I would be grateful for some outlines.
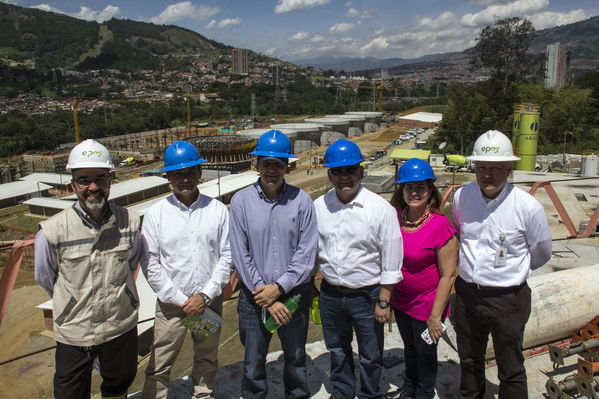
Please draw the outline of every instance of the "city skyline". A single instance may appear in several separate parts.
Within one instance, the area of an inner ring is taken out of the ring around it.
[[[544,0],[469,0],[448,2],[437,0],[427,2],[378,0],[366,2],[327,0],[273,0],[269,1],[215,0],[169,2],[150,0],[142,3],[138,0],[90,0],[79,2],[68,0],[8,0],[10,4],[60,13],[87,20],[102,22],[114,17],[161,24],[175,25],[190,29],[209,38],[237,48],[244,48],[287,61],[328,56],[392,58],[416,58],[424,55],[464,50],[473,46],[481,29],[501,18],[518,17],[530,19],[537,30],[575,22],[599,15],[599,4],[590,0],[574,0],[567,2]]]

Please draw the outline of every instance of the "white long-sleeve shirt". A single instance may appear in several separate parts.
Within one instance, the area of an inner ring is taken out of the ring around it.
[[[362,187],[354,199],[343,205],[334,190],[316,199],[315,204],[319,234],[318,243],[317,263],[326,281],[335,285],[351,288],[359,288],[377,284],[394,284],[402,280],[403,243],[395,208],[378,195]]]
[[[222,202],[201,194],[189,208],[181,203],[173,194],[151,207],[146,211],[142,227],[142,240],[144,247],[144,256],[142,260],[142,268],[147,281],[156,293],[160,301],[182,306],[187,299],[202,292],[212,299],[220,295],[233,270],[228,239],[229,224],[227,208]]]
[[[468,282],[493,287],[506,287],[520,285],[526,280],[532,269],[540,267],[551,258],[552,240],[546,214],[542,205],[528,193],[508,183],[496,198],[490,200],[483,197],[479,185],[472,182],[458,190],[453,200],[452,211],[453,220],[460,237],[460,250],[458,266],[460,277]],[[496,261],[499,252],[503,247],[506,251],[504,264]]]

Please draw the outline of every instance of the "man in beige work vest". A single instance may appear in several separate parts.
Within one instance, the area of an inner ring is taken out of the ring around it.
[[[109,152],[104,146],[92,140],[86,140],[72,148],[66,169],[72,173],[72,185],[78,200],[74,205],[41,223],[35,241],[35,280],[53,297],[54,337],[57,342],[54,381],[54,396],[58,399],[90,399],[91,375],[94,358],[98,358],[103,381],[100,387],[103,398],[124,398],[137,372],[137,343],[138,297],[133,276],[138,264],[141,248],[139,236],[140,218],[128,210],[108,203],[113,165]]]

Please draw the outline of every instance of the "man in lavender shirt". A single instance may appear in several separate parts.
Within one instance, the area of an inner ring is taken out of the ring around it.
[[[238,298],[239,332],[241,341],[245,348],[244,368],[241,386],[241,395],[243,399],[265,398],[267,393],[266,370],[265,366],[271,334],[264,326],[264,322],[271,314],[279,326],[278,332],[285,358],[284,372],[285,398],[306,398],[310,396],[307,379],[305,352],[308,325],[309,303],[309,284],[314,266],[317,242],[317,227],[313,203],[308,194],[297,187],[286,184],[284,180],[288,159],[292,156],[290,140],[280,131],[272,130],[260,136],[253,155],[257,155],[257,167],[260,177],[256,183],[238,192],[231,200],[229,236],[233,261],[242,284]],[[286,299],[297,294],[301,295],[298,309],[292,314],[283,304]]]

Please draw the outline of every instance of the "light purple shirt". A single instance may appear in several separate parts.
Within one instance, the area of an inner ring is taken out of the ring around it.
[[[314,267],[318,233],[314,205],[309,195],[303,190],[285,183],[279,197],[271,201],[262,190],[259,181],[234,195],[231,201],[229,237],[233,261],[240,279],[246,287],[252,291],[264,285],[279,283],[285,292],[309,281]]]

